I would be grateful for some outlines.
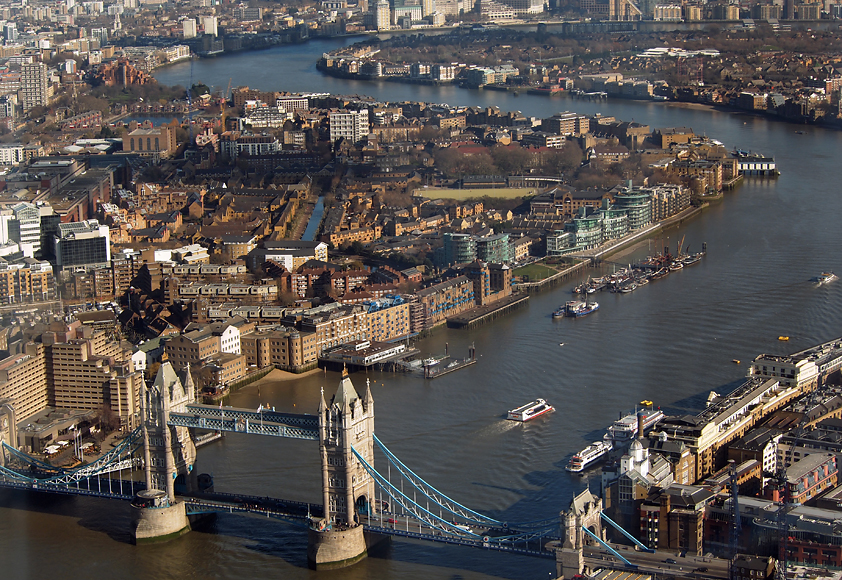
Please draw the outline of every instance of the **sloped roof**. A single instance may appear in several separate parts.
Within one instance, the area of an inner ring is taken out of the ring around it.
[[[345,406],[346,402],[349,406],[355,401],[359,399],[359,397],[347,373],[347,369],[343,369],[342,378],[336,393],[334,396],[332,403],[342,406]]]

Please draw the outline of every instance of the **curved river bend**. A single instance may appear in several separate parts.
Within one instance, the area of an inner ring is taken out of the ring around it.
[[[655,103],[612,101],[599,103],[455,88],[340,80],[320,75],[314,62],[322,54],[352,40],[319,41],[174,65],[156,73],[161,83],[188,85],[191,78],[216,87],[247,85],[263,89],[368,94],[387,101],[415,100],[467,105],[494,105],[541,118],[563,110],[610,115],[659,127],[687,126],[727,144],[775,156],[782,176],[775,180],[751,180],[683,227],[665,232],[673,248],[682,235],[695,250],[706,240],[709,252],[701,263],[625,295],[599,294],[600,311],[581,320],[551,320],[551,311],[568,298],[571,284],[531,298],[527,307],[474,331],[443,330],[419,343],[423,352],[464,355],[474,342],[480,363],[432,382],[409,376],[369,374],[376,403],[378,435],[404,462],[438,488],[475,509],[510,520],[539,519],[564,509],[573,495],[589,483],[589,476],[572,476],[563,470],[569,456],[597,437],[620,412],[647,398],[671,412],[700,410],[709,391],[739,380],[746,370],[731,359],[746,361],[763,352],[784,354],[842,335],[842,281],[817,288],[809,279],[824,270],[842,271],[840,216],[842,212],[838,152],[842,147],[842,134],[751,117]],[[0,491],[0,555],[11,578],[110,574],[122,578],[302,578],[329,577],[306,569],[306,536],[295,528],[259,519],[222,515],[212,527],[159,546],[135,547],[128,544],[128,507],[115,502],[63,497],[32,498]],[[305,442],[232,436],[199,452],[199,469],[213,474],[218,490],[319,501],[317,449]],[[385,557],[371,558],[341,573],[347,579],[546,578],[553,562],[465,549],[396,540]],[[252,387],[235,394],[232,404],[256,408],[260,402],[290,411],[315,412],[321,385],[332,395],[339,376],[327,373],[262,388],[260,398]],[[503,420],[504,411],[539,396],[557,406],[557,413],[522,426]],[[629,262],[648,253],[648,242],[615,261]],[[364,388],[365,374],[352,376],[358,389]],[[788,343],[777,342],[779,334],[792,337]]]

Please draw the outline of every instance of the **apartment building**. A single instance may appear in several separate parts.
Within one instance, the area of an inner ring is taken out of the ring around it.
[[[48,387],[46,377],[46,356],[43,344],[29,343],[25,347],[23,353],[12,355],[0,361],[0,400],[9,399],[15,411],[16,421],[23,421],[32,415],[47,407],[48,399]]]
[[[221,385],[226,385],[238,380],[246,375],[247,367],[247,357],[241,354],[225,353],[220,353],[211,359],[204,367],[210,370],[213,383]]]
[[[284,267],[287,271],[292,272],[296,270],[308,261],[315,260],[324,262],[328,261],[328,243],[317,241],[281,240],[264,242],[263,247],[252,250],[248,255],[246,259],[248,267],[252,269],[257,269],[269,260]]]
[[[791,503],[802,504],[825,491],[836,486],[838,476],[837,455],[833,453],[813,453],[794,463],[786,469],[787,502]],[[770,498],[774,501],[783,501],[776,488]]]
[[[842,368],[842,337],[788,356],[781,356],[762,354],[755,358],[750,367],[748,375],[754,377],[775,378],[785,385],[798,387],[807,390],[811,390],[820,383],[831,373]]]
[[[48,400],[49,406],[70,409],[100,411],[107,406],[119,417],[124,430],[134,428],[138,421],[140,388],[143,378],[141,373],[133,370],[131,362],[131,350],[105,332],[94,332],[91,328],[83,326],[60,332],[50,331],[42,335],[42,341],[45,347],[47,367]]]
[[[242,335],[241,340],[243,351],[247,364],[262,368],[268,366],[275,366],[282,369],[295,372],[313,367],[317,362],[319,351],[317,347],[317,335],[312,332],[301,332],[293,328],[285,328],[275,330],[257,331]]]
[[[369,326],[367,313],[363,307],[358,305],[345,305],[334,303],[303,311],[304,313],[287,315],[285,322],[295,320],[295,327],[305,333],[312,333],[316,335],[316,342],[317,356],[326,348],[332,347],[353,340],[362,340],[368,338]]]
[[[423,317],[420,325],[424,330],[445,322],[447,317],[455,315],[475,306],[474,283],[466,276],[459,276],[454,278],[418,291],[416,295],[418,301],[423,307]]]
[[[372,301],[364,305],[367,309],[369,332],[369,340],[376,342],[388,342],[408,336],[410,332],[410,306],[400,296]]]
[[[332,232],[324,234],[321,239],[331,244],[335,247],[345,244],[351,243],[358,241],[364,244],[379,240],[382,236],[382,226],[378,225],[374,225],[369,227],[364,227],[344,229],[338,229]]]
[[[25,113],[35,107],[43,107],[49,104],[49,95],[48,72],[47,65],[41,62],[22,64],[20,85],[21,89],[21,104]]]
[[[544,130],[557,135],[570,135],[577,136],[590,132],[590,119],[585,115],[567,111],[555,115],[542,121],[542,126]]]
[[[43,262],[26,257],[21,263],[8,263],[0,259],[0,304],[16,304],[34,302],[54,299],[56,295],[55,279],[52,266],[47,262]]]
[[[176,370],[183,370],[188,364],[192,367],[198,368],[215,356],[221,353],[241,354],[241,335],[240,328],[245,321],[241,319],[232,319],[228,321],[209,324],[198,329],[186,331],[169,339],[165,348],[168,358]]]
[[[272,303],[277,300],[278,292],[278,285],[269,283],[259,284],[241,284],[213,283],[205,284],[193,282],[182,284],[175,278],[169,278],[160,285],[163,287],[165,300],[170,303],[176,300],[189,300],[200,299],[207,304],[220,304],[233,300],[237,300],[252,304],[259,303]]]
[[[330,138],[333,143],[339,139],[345,139],[353,143],[357,143],[367,137],[369,133],[369,120],[368,109],[363,109],[358,111],[351,110],[331,111],[329,116],[330,130]]]

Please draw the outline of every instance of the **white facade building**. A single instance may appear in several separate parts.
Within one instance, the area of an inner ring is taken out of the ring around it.
[[[183,32],[183,36],[185,39],[192,38],[196,37],[196,23],[195,19],[187,18],[182,21]]]
[[[220,352],[235,354],[241,354],[241,347],[240,332],[238,328],[234,326],[227,326],[224,331],[220,335]]]
[[[330,138],[332,143],[341,138],[346,139],[354,143],[366,138],[369,133],[368,109],[363,109],[359,111],[348,110],[336,111],[330,113]]]
[[[512,7],[516,14],[539,14],[544,12],[544,4],[543,0],[503,0],[504,3]]]
[[[0,165],[16,165],[20,163],[24,160],[24,145],[0,145]]]
[[[389,2],[381,1],[376,4],[374,8],[375,24],[378,31],[389,30],[391,26],[391,10]]]
[[[210,35],[214,36],[218,36],[218,21],[216,16],[205,16],[203,20],[203,25],[204,33]]]

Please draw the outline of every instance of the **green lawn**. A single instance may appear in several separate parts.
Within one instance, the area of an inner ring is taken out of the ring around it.
[[[541,263],[534,263],[514,270],[512,275],[521,277],[528,276],[530,281],[539,281],[557,273],[558,271]]]
[[[499,188],[477,189],[462,189],[423,187],[414,191],[414,195],[419,195],[429,199],[446,199],[463,200],[471,198],[479,198],[486,197],[510,199],[515,198],[534,195],[538,192],[535,188]]]

